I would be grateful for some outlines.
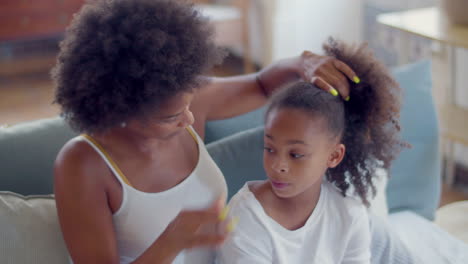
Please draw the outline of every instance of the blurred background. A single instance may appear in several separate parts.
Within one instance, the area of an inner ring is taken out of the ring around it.
[[[351,42],[367,41],[378,57],[391,67],[426,59],[432,60],[434,89],[433,94],[438,106],[449,102],[454,107],[448,116],[454,118],[456,128],[452,134],[460,135],[441,141],[446,164],[444,171],[445,182],[441,205],[458,200],[467,200],[468,172],[467,128],[468,118],[464,109],[468,108],[468,50],[468,30],[466,25],[440,27],[439,23],[450,19],[441,2],[434,0],[326,0],[208,0],[194,1],[201,12],[210,18],[216,29],[216,41],[230,50],[230,55],[223,64],[213,70],[213,75],[224,76],[252,72],[276,60],[300,54],[304,49],[321,54],[321,45],[330,35]],[[56,116],[59,112],[58,107],[53,104],[53,84],[48,73],[55,62],[60,40],[73,15],[83,4],[85,0],[0,0],[0,127],[37,119]],[[440,121],[444,131],[452,131],[444,122]],[[437,33],[454,30],[448,37]],[[439,117],[444,117],[443,109],[439,108]],[[439,20],[433,22],[435,13]],[[452,98],[446,93],[451,90]],[[466,8],[462,14],[468,14]],[[416,10],[421,12],[408,13]]]

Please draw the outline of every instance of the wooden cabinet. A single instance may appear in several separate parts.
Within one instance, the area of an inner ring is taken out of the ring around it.
[[[16,40],[31,39],[56,35],[63,33],[70,22],[74,13],[78,11],[86,0],[0,0],[0,41]]]

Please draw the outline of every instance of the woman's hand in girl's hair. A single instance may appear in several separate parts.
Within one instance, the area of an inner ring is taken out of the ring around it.
[[[326,56],[321,56],[305,50],[300,56],[281,60],[265,68],[257,74],[257,81],[267,95],[271,94],[274,90],[290,82],[297,81],[299,78],[305,81],[311,82],[320,88],[327,91],[336,96],[340,95],[344,100],[349,100],[350,88],[349,82],[359,83],[360,80],[353,70],[346,64],[332,57]]]
[[[213,203],[211,207],[203,210],[187,210],[181,211],[178,215],[168,226],[162,235],[164,237],[164,241],[173,251],[178,252],[184,249],[188,249],[205,246],[219,246],[227,237],[230,231],[225,228],[230,225],[226,222],[231,220],[225,216],[226,210],[224,209],[225,199],[221,198]],[[221,231],[219,227],[224,227]]]

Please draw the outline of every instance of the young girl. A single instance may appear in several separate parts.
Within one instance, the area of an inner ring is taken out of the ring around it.
[[[404,145],[399,139],[399,129],[400,89],[383,65],[374,59],[368,48],[364,45],[357,48],[332,40],[324,48],[328,54],[350,65],[362,79],[351,87],[350,96],[344,100],[333,94],[325,92],[306,82],[297,83],[273,95],[266,113],[264,140],[264,164],[267,180],[247,183],[230,201],[231,215],[240,219],[236,230],[218,252],[217,263],[370,263],[370,234],[368,217],[366,208],[369,204],[369,197],[375,195],[374,173],[377,168],[389,168]]]

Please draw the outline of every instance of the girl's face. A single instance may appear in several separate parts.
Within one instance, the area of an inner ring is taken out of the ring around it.
[[[185,92],[175,96],[164,103],[156,114],[150,119],[144,122],[144,123],[137,121],[130,125],[131,129],[138,130],[140,134],[144,134],[145,137],[163,139],[169,139],[185,130],[186,127],[192,125],[194,121],[194,117],[190,109],[190,105],[194,97],[194,93]]]
[[[264,154],[264,167],[273,191],[278,197],[285,198],[292,198],[311,190],[316,190],[313,187],[321,184],[323,176],[328,168],[334,168],[340,163],[344,156],[345,150],[344,145],[339,143],[336,137],[330,134],[326,121],[320,116],[311,114],[299,109],[285,108],[272,109],[266,118],[264,142],[265,147]]]

